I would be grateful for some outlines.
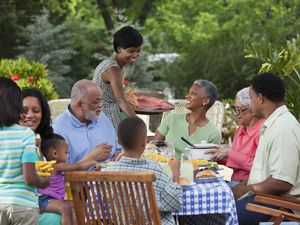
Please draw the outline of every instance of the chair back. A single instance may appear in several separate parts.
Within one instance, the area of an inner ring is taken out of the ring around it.
[[[224,119],[224,112],[225,112],[223,103],[220,101],[215,101],[215,102],[207,112],[206,117],[207,115],[208,120],[215,124],[221,131],[222,127]],[[163,118],[170,113],[174,113],[173,112],[177,113],[186,112],[191,112],[185,107],[186,103],[186,100],[184,99],[176,99],[172,101],[169,101],[175,105],[175,109],[171,111],[167,112],[166,111],[163,115]]]
[[[87,171],[78,171],[74,172],[65,172],[65,180],[70,183],[74,206],[78,222],[79,225],[87,224],[96,225],[159,225],[161,224],[159,212],[156,201],[153,183],[155,180],[155,176],[153,172],[105,172],[95,171],[91,172]]]
[[[246,205],[246,209],[253,212],[269,215],[270,217],[269,221],[274,222],[273,225],[277,225],[284,224],[283,220],[284,221],[286,220],[290,221],[294,221],[300,223],[300,215],[292,213],[292,211],[300,212],[300,202],[298,199],[287,197],[277,196],[261,193],[256,193],[256,195],[254,198],[254,203],[249,203]],[[262,203],[268,205],[261,205]],[[258,204],[254,204],[256,203],[260,203]]]
[[[69,105],[70,101],[70,99],[56,99],[48,101],[49,107],[50,105],[51,118],[52,120],[58,116],[66,110],[68,105]]]

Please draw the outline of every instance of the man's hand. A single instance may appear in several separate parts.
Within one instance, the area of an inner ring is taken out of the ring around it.
[[[102,143],[102,144],[97,145],[95,149],[92,150],[89,154],[84,157],[84,159],[93,159],[99,162],[101,162],[107,160],[110,156],[112,150],[112,146],[111,145],[106,143]]]
[[[253,187],[251,186],[253,185],[247,185],[246,182],[242,182],[237,185],[233,187],[232,186],[232,190],[235,200],[239,199],[239,198],[245,194],[250,191],[254,191]]]

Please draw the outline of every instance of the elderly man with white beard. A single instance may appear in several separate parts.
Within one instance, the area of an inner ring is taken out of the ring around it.
[[[54,132],[63,136],[66,140],[69,146],[69,156],[68,163],[75,163],[80,160],[87,157],[92,158],[100,162],[105,162],[112,159],[121,151],[121,147],[118,145],[115,131],[111,122],[102,111],[102,93],[99,87],[91,81],[82,79],[75,83],[72,88],[71,95],[71,100],[70,104],[64,113],[63,113],[53,121]]]

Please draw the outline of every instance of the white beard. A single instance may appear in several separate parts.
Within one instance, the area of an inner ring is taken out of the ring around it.
[[[92,121],[96,120],[99,116],[100,115],[97,115],[96,111],[93,111],[89,110],[86,114],[85,112],[85,117],[87,120]]]

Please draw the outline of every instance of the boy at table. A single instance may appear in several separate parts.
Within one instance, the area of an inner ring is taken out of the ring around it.
[[[180,161],[174,157],[168,162],[173,175],[173,180],[164,173],[160,165],[151,160],[142,157],[147,141],[147,131],[145,123],[139,117],[130,117],[122,120],[118,127],[118,139],[120,144],[123,148],[124,153],[120,160],[111,166],[105,171],[139,172],[152,171],[155,173],[156,179],[154,186],[156,198],[160,213],[162,225],[167,225],[176,224],[171,212],[181,210],[182,204],[182,189],[179,183],[179,175]]]

